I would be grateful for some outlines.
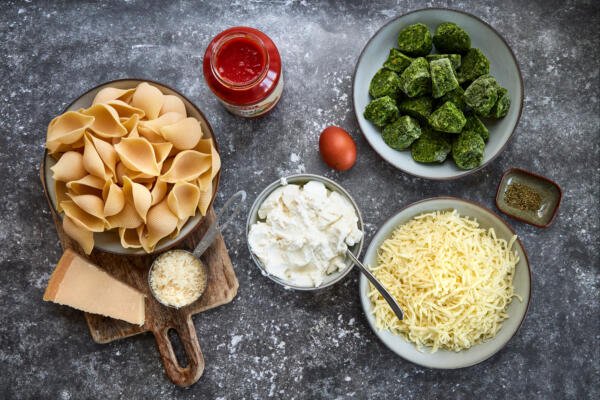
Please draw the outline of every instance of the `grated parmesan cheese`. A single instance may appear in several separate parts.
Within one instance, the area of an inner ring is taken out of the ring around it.
[[[423,214],[398,227],[378,250],[377,265],[371,270],[397,300],[405,313],[402,322],[397,318],[381,295],[370,285],[369,296],[378,329],[386,329],[415,343],[420,350],[424,346],[430,347],[432,352],[442,349],[459,351],[494,337],[507,317],[506,310],[514,295],[512,282],[518,257],[511,249],[517,237],[512,237],[509,242],[498,238],[493,229],[487,230],[480,228],[477,221],[460,216],[455,210]]]
[[[207,285],[207,277],[206,268],[200,260],[187,251],[176,250],[164,253],[155,260],[151,271],[150,280],[150,285],[153,292],[159,301],[166,305],[179,308],[190,304],[200,297]]]

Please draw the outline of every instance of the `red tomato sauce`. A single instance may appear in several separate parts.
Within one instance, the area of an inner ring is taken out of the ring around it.
[[[228,111],[239,116],[252,118],[265,114],[274,108],[282,95],[283,87],[282,64],[280,55],[275,44],[267,35],[260,31],[249,27],[233,27],[218,34],[209,44],[204,55],[203,64],[204,77],[208,86]]]
[[[264,53],[256,42],[246,37],[236,37],[224,43],[220,48],[216,57],[217,70],[223,78],[234,83],[243,84],[250,82],[260,75],[265,65],[265,60]]]

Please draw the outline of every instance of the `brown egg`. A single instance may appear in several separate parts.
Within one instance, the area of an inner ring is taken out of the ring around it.
[[[341,128],[336,126],[329,126],[322,131],[319,141],[319,151],[324,162],[330,167],[337,170],[344,171],[349,169],[355,164],[357,153],[356,144],[348,132]]]

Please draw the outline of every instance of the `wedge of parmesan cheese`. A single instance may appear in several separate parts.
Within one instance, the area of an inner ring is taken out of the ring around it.
[[[145,318],[145,296],[137,290],[118,280],[68,248],[59,261],[57,266],[52,274],[43,298],[44,300],[71,307],[83,311],[122,320],[133,324],[140,325],[144,324]]]

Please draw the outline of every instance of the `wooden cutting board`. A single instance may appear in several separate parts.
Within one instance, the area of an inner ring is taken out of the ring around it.
[[[93,314],[84,313],[93,340],[98,343],[104,343],[150,331],[155,337],[157,345],[166,373],[172,382],[180,386],[190,386],[198,380],[203,372],[205,364],[191,315],[231,302],[236,295],[239,285],[222,236],[218,234],[213,244],[202,256],[202,260],[208,267],[208,284],[206,290],[198,300],[190,305],[179,309],[165,307],[155,300],[150,292],[148,281],[148,273],[150,266],[156,255],[136,256],[117,255],[95,250],[87,257],[94,263],[115,277],[146,294],[145,312],[146,320],[142,327],[118,320]],[[177,247],[189,250],[193,249],[200,240],[215,217],[214,211],[211,207],[199,226]],[[61,221],[49,201],[43,177],[41,178],[55,225],[63,250],[69,248],[85,256],[80,246],[63,231]],[[188,361],[186,367],[182,367],[177,360],[168,333],[172,328],[176,331],[184,348]]]

